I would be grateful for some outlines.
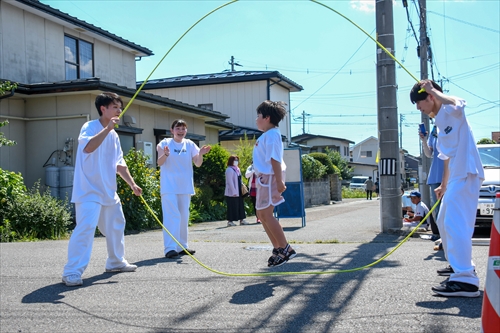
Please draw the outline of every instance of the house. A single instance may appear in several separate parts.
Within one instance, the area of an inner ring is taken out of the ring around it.
[[[302,145],[310,147],[306,153],[313,152],[325,152],[327,148],[335,151],[339,152],[341,156],[347,160],[349,160],[350,156],[349,151],[350,153],[349,146],[350,144],[354,144],[354,142],[346,139],[327,136],[320,135],[316,135],[304,133],[300,135],[292,137],[292,143],[299,145]]]
[[[81,126],[87,121],[99,117],[94,105],[95,97],[103,91],[110,91],[119,94],[126,105],[136,92],[136,59],[153,55],[151,50],[34,0],[0,1],[0,79],[18,83],[18,87],[13,93],[2,96],[0,100],[0,121],[9,120],[10,124],[2,129],[6,137],[17,142],[16,146],[0,148],[0,168],[22,173],[28,188],[39,179],[47,185],[45,166],[58,168],[73,166]],[[200,144],[218,143],[220,131],[228,128],[225,122],[230,116],[214,108],[210,109],[141,91],[122,118],[122,122],[117,130],[125,153],[132,147],[143,148],[150,158],[149,162],[153,164],[156,158],[155,144],[168,135],[172,121],[178,118],[184,118],[189,125],[187,137]]]
[[[351,157],[349,164],[349,166],[354,167],[353,176],[372,176],[375,180],[379,175],[378,171],[377,154],[379,147],[379,140],[372,136],[371,136],[351,147],[350,151]],[[402,183],[406,179],[405,164],[405,150],[400,149],[399,154],[399,167]]]
[[[404,162],[405,178],[402,179],[404,179],[406,183],[414,183],[412,184],[418,183],[419,170],[419,166],[422,162],[420,157],[417,157],[407,153],[405,153],[404,156]]]
[[[256,127],[255,120],[257,116],[256,111],[257,106],[265,100],[282,101],[286,103],[287,114],[280,124],[280,130],[287,147],[291,139],[290,93],[304,90],[301,86],[276,71],[227,71],[220,73],[189,75],[149,80],[144,86],[144,90],[154,94],[191,104],[207,110],[216,110],[231,117],[227,122],[216,121],[211,124],[227,127],[219,132],[219,143],[230,150],[246,135],[250,139],[259,137],[261,133]],[[144,82],[137,82],[138,86]]]

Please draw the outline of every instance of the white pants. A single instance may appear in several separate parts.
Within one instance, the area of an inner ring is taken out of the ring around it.
[[[447,259],[454,272],[450,277],[450,281],[455,281],[467,283],[479,286],[479,279],[474,271],[475,266],[472,260],[472,237],[474,230],[479,192],[482,181],[478,176],[469,174],[467,178],[455,180],[448,183],[446,192],[443,198],[438,217],[437,222],[441,237],[444,252]]]
[[[162,201],[163,223],[165,227],[179,242],[184,248],[188,248],[188,233],[189,211],[191,196],[190,194],[172,194],[168,193],[162,195]],[[164,253],[165,254],[172,250],[179,252],[181,249],[175,241],[163,229]]]
[[[81,276],[88,265],[91,255],[96,226],[98,226],[100,231],[106,238],[108,256],[105,267],[107,269],[113,269],[122,267],[128,264],[124,257],[124,237],[125,219],[123,214],[122,207],[120,203],[110,206],[103,206],[96,202],[75,203],[76,218],[77,224],[71,236],[68,247],[68,261],[64,268],[63,276],[68,276],[74,274]]]

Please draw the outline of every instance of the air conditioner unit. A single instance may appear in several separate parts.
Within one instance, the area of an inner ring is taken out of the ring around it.
[[[149,165],[153,165],[153,144],[152,142],[148,142],[138,141],[136,144],[136,149],[138,150],[142,150],[147,159],[146,162]]]

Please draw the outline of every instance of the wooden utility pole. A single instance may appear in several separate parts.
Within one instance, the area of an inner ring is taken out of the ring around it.
[[[393,228],[402,228],[401,184],[398,136],[398,118],[396,93],[397,89],[395,75],[395,61],[377,45],[377,93],[378,115],[379,145],[380,152],[379,163],[380,193],[381,197],[380,210],[381,231],[386,232]],[[376,22],[377,40],[389,51],[394,55],[393,0],[376,0]]]
[[[419,0],[420,14],[420,69],[421,73],[420,77],[422,80],[428,78],[428,54],[429,40],[426,31],[426,0]],[[430,205],[430,188],[427,184],[427,180],[431,161],[424,153],[421,153],[421,165],[419,175],[419,189],[422,195],[422,200],[426,205]],[[421,121],[425,126],[428,135],[430,135],[431,130],[429,127],[429,117],[425,114],[421,112]],[[426,142],[422,143],[426,145]]]

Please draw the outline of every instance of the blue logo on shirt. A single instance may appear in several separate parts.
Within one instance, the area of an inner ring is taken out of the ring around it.
[[[448,126],[444,129],[444,131],[447,135],[448,134],[452,131],[452,127]]]

